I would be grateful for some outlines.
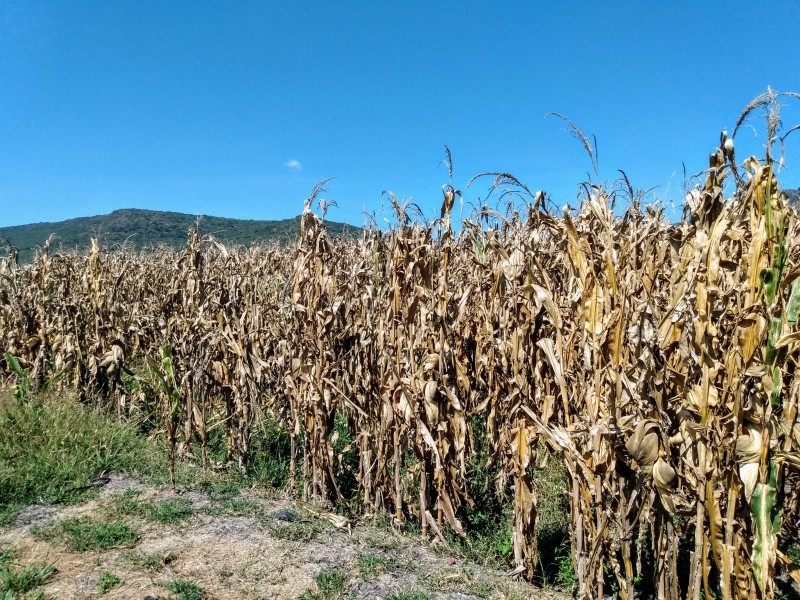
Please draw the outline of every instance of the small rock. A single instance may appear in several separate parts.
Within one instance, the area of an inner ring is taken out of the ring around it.
[[[456,560],[452,557],[448,557],[445,562],[448,566],[452,566],[455,564]]]

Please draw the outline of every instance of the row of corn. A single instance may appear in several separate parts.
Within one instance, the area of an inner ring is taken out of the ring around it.
[[[169,442],[171,461],[196,455],[207,465],[209,437],[223,434],[229,462],[247,462],[260,419],[267,413],[281,418],[292,447],[291,476],[311,499],[348,502],[365,512],[388,510],[397,522],[416,519],[424,536],[447,529],[466,537],[461,518],[470,502],[466,467],[475,454],[474,423],[488,434],[499,487],[513,496],[513,555],[517,571],[532,574],[536,564],[537,499],[532,475],[544,460],[563,460],[568,472],[572,555],[580,598],[601,598],[613,587],[622,598],[633,598],[644,555],[653,557],[658,597],[697,599],[716,590],[725,598],[773,597],[776,566],[795,576],[798,570],[777,543],[797,535],[799,523],[800,426],[797,413],[800,292],[800,227],[777,183],[773,160],[746,160],[741,174],[721,150],[713,156],[703,184],[689,194],[683,222],[671,225],[658,209],[635,201],[621,217],[613,213],[614,193],[590,185],[580,209],[557,215],[543,209],[540,196],[527,197],[524,213],[481,211],[454,233],[449,221],[458,190],[445,186],[441,218],[426,224],[410,218],[410,207],[392,198],[397,220],[386,231],[370,230],[359,240],[332,240],[308,202],[296,245],[228,248],[193,229],[183,252],[102,251],[95,240],[86,256],[65,255],[44,247],[32,266],[0,260],[0,352],[16,359],[35,385],[68,385],[123,417],[150,418]],[[344,489],[337,465],[342,459],[336,420],[344,417],[355,462],[355,489]],[[722,192],[735,175],[733,194],[725,200]]]

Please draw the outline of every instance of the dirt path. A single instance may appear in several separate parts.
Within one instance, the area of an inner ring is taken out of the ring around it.
[[[387,528],[364,521],[340,530],[326,519],[287,499],[267,498],[253,491],[218,488],[177,493],[167,489],[148,487],[127,479],[112,478],[94,501],[65,508],[32,506],[18,516],[12,527],[0,529],[0,542],[15,548],[19,562],[53,563],[58,570],[41,589],[46,596],[67,600],[89,598],[127,599],[206,598],[301,599],[306,600],[387,598],[415,600],[462,600],[484,598],[512,599],[533,598],[559,600],[569,597],[562,593],[538,589],[498,572],[447,557]],[[82,552],[68,548],[68,540],[59,534],[64,523],[125,523],[137,530],[137,539],[122,547]],[[298,517],[297,523],[276,519],[276,513],[287,510]],[[101,577],[107,590],[101,595]]]

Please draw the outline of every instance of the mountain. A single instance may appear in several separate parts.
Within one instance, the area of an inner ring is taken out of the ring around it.
[[[50,249],[58,249],[85,251],[90,247],[90,237],[98,237],[102,246],[112,247],[128,241],[138,249],[151,248],[161,244],[175,248],[183,248],[187,239],[187,231],[197,223],[197,216],[181,213],[134,209],[121,209],[106,215],[78,218],[52,223],[42,223],[0,228],[0,236],[19,249],[21,262],[30,262],[35,254],[35,249],[42,246],[51,235],[55,235]],[[203,234],[210,234],[223,243],[248,246],[255,242],[275,241],[286,242],[299,237],[300,217],[282,220],[248,220],[201,216],[200,229]],[[326,221],[328,231],[332,236],[349,235],[360,235],[361,229],[348,224]]]
[[[789,197],[790,204],[796,208],[800,208],[800,200],[798,196],[800,192],[800,189],[793,190],[784,190]]]

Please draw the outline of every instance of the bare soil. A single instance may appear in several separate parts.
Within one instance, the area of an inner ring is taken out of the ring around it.
[[[509,599],[529,598],[560,600],[570,597],[556,590],[542,590],[494,570],[453,558],[444,546],[432,547],[387,527],[366,520],[341,529],[288,498],[275,498],[254,490],[243,490],[230,505],[220,502],[201,491],[176,492],[164,487],[150,487],[129,479],[113,477],[94,500],[70,507],[32,506],[19,515],[10,527],[0,528],[0,542],[14,547],[21,562],[53,563],[57,570],[42,590],[46,596],[67,600],[92,598],[125,599],[179,598],[162,585],[175,580],[189,581],[203,588],[209,598],[295,599],[308,592],[325,599],[314,579],[324,569],[335,569],[346,574],[345,590],[336,597],[348,600],[386,598],[404,593],[419,592],[434,600]],[[77,553],[71,551],[60,541],[45,541],[32,534],[32,528],[48,526],[69,517],[92,515],[102,519],[103,511],[127,490],[135,490],[137,500],[160,500],[184,498],[190,502],[193,515],[178,525],[165,525],[131,517],[142,535],[134,547]],[[125,583],[101,595],[98,581],[105,570],[119,576]],[[288,509],[300,518],[294,524],[276,519],[275,513]]]

